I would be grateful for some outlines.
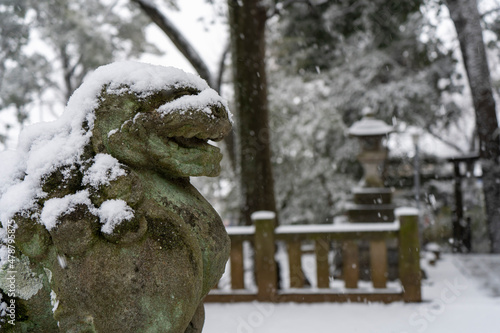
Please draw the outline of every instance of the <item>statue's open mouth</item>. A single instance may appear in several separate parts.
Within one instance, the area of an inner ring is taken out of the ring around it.
[[[181,137],[169,137],[168,140],[178,145],[179,147],[187,149],[194,149],[204,151],[209,153],[220,152],[219,148],[209,143],[210,139],[203,139],[196,137],[189,138]]]
[[[217,176],[220,171],[220,163],[222,159],[222,154],[219,148],[209,143],[211,139],[207,138],[192,137],[188,138],[179,136],[164,138],[164,150],[165,154],[156,155],[153,163],[157,163],[161,164],[161,170],[166,170],[172,175],[185,177],[194,176]]]
[[[178,137],[174,137],[170,139],[180,146],[180,147],[187,148],[200,148],[208,145],[210,146],[207,139],[202,139],[195,137],[190,138]]]

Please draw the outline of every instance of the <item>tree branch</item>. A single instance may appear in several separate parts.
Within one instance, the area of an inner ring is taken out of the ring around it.
[[[68,100],[71,96],[74,90],[71,79],[71,70],[70,61],[69,57],[67,53],[66,45],[61,45],[59,49],[62,64],[63,70],[63,76],[66,90],[65,93],[65,99]]]
[[[131,0],[132,2],[137,4],[146,15],[166,34],[177,48],[195,69],[201,77],[205,79],[211,87],[215,87],[216,83],[208,68],[208,67],[196,50],[192,46],[189,42],[167,17],[148,1],[144,0]]]
[[[446,139],[441,136],[433,131],[428,125],[426,128],[425,128],[427,132],[435,138],[454,149],[458,151],[459,153],[464,154],[465,154],[465,151],[463,149],[453,142]]]
[[[83,57],[83,53],[82,55],[81,53],[78,59],[73,66],[70,67],[72,68],[68,68],[68,74],[71,76],[73,76],[76,70],[76,69],[81,62]],[[80,84],[80,82],[78,82],[78,87]]]
[[[218,71],[217,76],[215,80],[217,84],[212,88],[214,89],[219,92],[220,92],[222,84],[223,79],[223,75],[225,68],[225,61],[230,50],[230,45],[229,41],[228,41],[225,46],[223,52],[219,61]]]
[[[228,153],[230,164],[233,170],[236,170],[237,163],[236,156],[236,144],[235,133],[233,129],[224,139],[224,142],[226,146]],[[224,50],[222,54],[219,62],[219,66],[216,81],[216,85],[212,88],[220,92],[222,84],[223,79],[223,75],[225,67],[225,60],[230,51],[230,45],[229,40],[224,48]]]
[[[483,18],[485,17],[496,12],[499,12],[500,11],[500,7],[496,7],[498,8],[494,8],[485,12],[480,15],[481,19],[485,19]]]

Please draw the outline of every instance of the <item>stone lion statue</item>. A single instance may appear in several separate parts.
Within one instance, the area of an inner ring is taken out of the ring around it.
[[[64,113],[58,121],[28,127],[22,134],[17,152],[5,152],[1,158],[0,207],[2,247],[0,251],[0,274],[3,308],[3,329],[19,332],[201,332],[204,320],[203,298],[221,277],[229,254],[229,239],[220,218],[214,209],[190,183],[189,176],[217,176],[220,170],[221,152],[206,141],[220,141],[231,129],[231,115],[224,100],[201,79],[176,69],[123,61],[98,68],[71,97]],[[10,304],[15,304],[15,326],[9,321],[13,318]],[[8,281],[14,274],[15,288]]]

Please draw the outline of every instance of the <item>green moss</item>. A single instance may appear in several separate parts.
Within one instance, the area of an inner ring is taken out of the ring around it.
[[[174,315],[163,312],[157,312],[157,308],[158,300],[154,298],[150,297],[141,297],[141,306],[146,312],[151,313],[157,313],[156,317],[150,319],[150,321],[146,327],[144,332],[147,333],[168,332],[172,329],[173,325],[172,323],[178,321],[179,317],[179,314]]]
[[[53,172],[49,175],[43,179],[43,184],[42,188],[44,192],[48,193],[48,196],[44,197],[44,201],[48,200],[52,198],[61,198],[69,194],[73,194],[81,188],[81,181],[83,176],[79,170],[74,167],[70,166],[66,166],[58,169]]]
[[[61,331],[122,333],[143,332],[183,332],[197,312],[197,327],[201,331],[203,308],[198,312],[201,300],[221,276],[229,254],[229,240],[221,220],[215,211],[190,183],[188,177],[202,175],[214,176],[218,174],[221,155],[219,149],[205,143],[204,139],[220,139],[231,129],[227,113],[222,105],[206,105],[213,110],[211,115],[203,111],[188,109],[161,115],[156,109],[167,102],[183,96],[200,93],[197,89],[180,87],[159,91],[144,99],[129,91],[120,95],[108,94],[103,86],[99,107],[95,111],[95,119],[91,141],[78,162],[71,166],[60,167],[43,180],[43,190],[49,194],[40,200],[33,213],[15,216],[20,227],[16,235],[21,258],[29,285],[22,287],[28,297],[24,302],[26,309],[23,330],[43,328],[50,332],[57,330],[53,323],[59,322]],[[124,166],[127,174],[97,188],[82,183],[83,175],[99,153],[111,154]],[[91,205],[79,204],[58,216],[58,226],[48,231],[38,222],[45,200],[76,193],[81,190],[89,190]],[[134,219],[120,223],[110,235],[100,232],[102,224],[93,208],[99,208],[105,200],[122,199],[134,210]],[[60,303],[53,318],[49,295],[53,289]],[[88,123],[82,127],[90,131]]]

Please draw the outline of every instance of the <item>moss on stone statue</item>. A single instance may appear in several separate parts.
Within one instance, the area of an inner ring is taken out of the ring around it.
[[[25,311],[16,326],[9,329],[13,332],[145,332],[201,332],[204,316],[202,300],[222,275],[229,253],[229,240],[219,215],[190,183],[189,176],[218,176],[222,156],[218,148],[208,144],[206,140],[221,140],[231,128],[227,110],[221,104],[209,101],[200,108],[189,107],[166,113],[157,112],[159,107],[184,96],[195,96],[201,92],[191,86],[166,88],[144,97],[122,85],[123,94],[109,93],[104,85],[98,100],[93,126],[86,124],[83,128],[93,132],[90,141],[75,164],[57,168],[43,180],[42,188],[48,195],[39,199],[35,208],[28,212],[20,212],[14,218],[19,227],[16,234],[16,246],[24,259],[24,273],[33,272],[32,282],[37,281],[38,291],[19,301]],[[79,202],[58,213],[55,227],[46,229],[39,220],[43,214],[51,200],[66,198],[77,193],[88,194],[88,201]],[[107,154],[116,159],[121,171],[117,177],[108,176],[102,183],[85,181],[98,154]],[[109,212],[103,209],[105,203],[123,202],[134,214],[117,222],[112,219],[124,212]],[[102,227],[106,221],[111,223],[112,232]]]

